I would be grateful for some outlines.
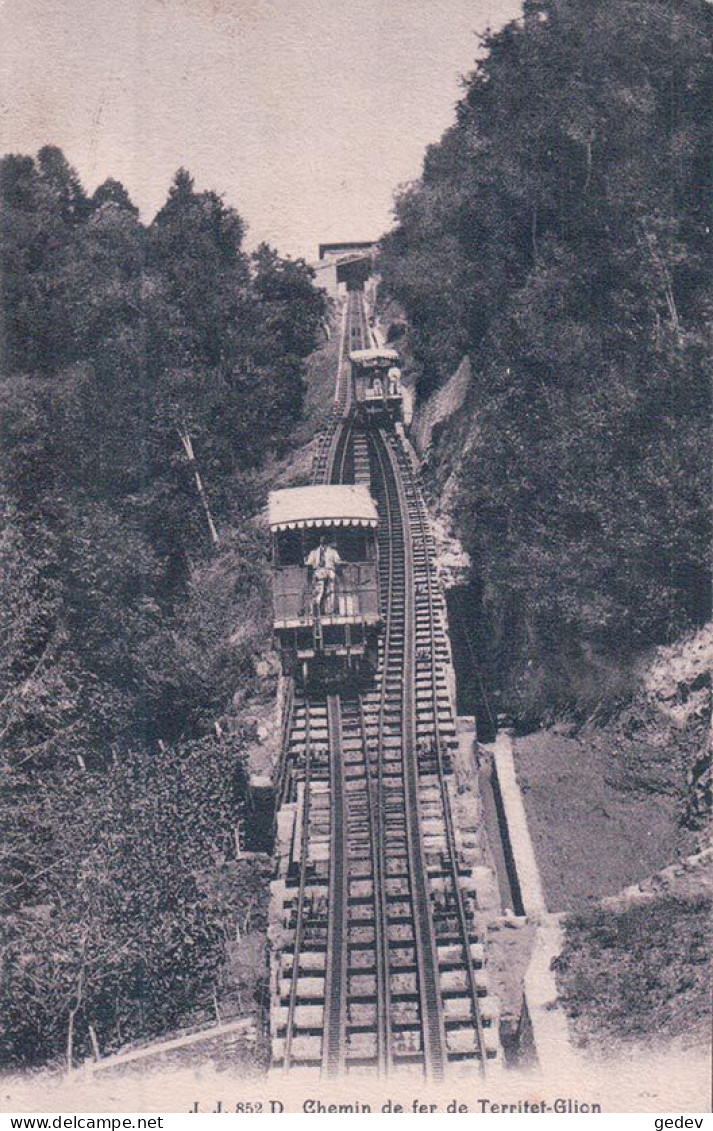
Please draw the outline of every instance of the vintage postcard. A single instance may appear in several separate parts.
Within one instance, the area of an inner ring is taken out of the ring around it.
[[[0,1012],[1,1111],[31,1119],[97,1113],[143,1113],[122,1126],[161,1127],[157,1113],[567,1114],[674,1113],[655,1127],[698,1127],[710,1108],[711,936],[711,285],[711,5],[700,0],[4,0],[0,6],[1,412],[0,437],[0,739],[3,817]]]

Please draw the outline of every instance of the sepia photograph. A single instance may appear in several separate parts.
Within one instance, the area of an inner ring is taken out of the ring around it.
[[[713,179],[713,4],[697,0],[0,0],[0,1107],[10,1127],[173,1128],[171,1114],[541,1114],[674,1113],[662,1127],[700,1128],[711,1106],[713,848],[711,842]],[[140,1113],[122,1124],[91,1119],[92,1113]]]

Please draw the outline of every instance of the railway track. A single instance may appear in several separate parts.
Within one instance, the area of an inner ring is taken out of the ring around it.
[[[484,1005],[483,957],[451,805],[451,752],[456,740],[445,671],[450,658],[442,597],[436,581],[433,541],[423,500],[404,448],[390,430],[361,427],[351,411],[345,352],[369,344],[370,335],[361,292],[349,292],[333,411],[317,446],[312,482],[368,482],[379,505],[379,577],[384,625],[375,680],[369,687],[321,696],[289,686],[290,715],[285,725],[281,819],[290,827],[288,859],[273,890],[286,940],[275,952],[272,1021],[273,1064],[277,1070],[314,1069],[329,1077],[364,1069],[382,1074],[417,1065],[428,1078],[439,1079],[458,1061],[481,1071],[498,1050],[491,1013]]]
[[[348,293],[342,319],[339,356],[334,399],[329,416],[318,437],[312,472],[312,484],[332,481],[335,469],[341,468],[342,453],[337,449],[347,447],[346,427],[349,419],[351,404],[351,390],[348,355],[351,350],[360,347],[354,342],[362,342],[362,334],[369,334],[360,294],[353,291]]]

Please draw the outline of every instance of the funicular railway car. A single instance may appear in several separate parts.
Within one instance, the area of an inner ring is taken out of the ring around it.
[[[343,668],[357,668],[367,672],[375,668],[380,617],[379,609],[376,532],[378,523],[377,507],[367,487],[360,485],[324,485],[276,490],[269,495],[269,522],[272,539],[274,630],[285,674],[301,676],[304,680],[337,673]]]
[[[403,399],[401,387],[401,373],[398,354],[394,349],[380,348],[353,350],[349,356],[351,367],[353,395],[359,411],[370,417],[388,416],[395,421],[402,419]]]

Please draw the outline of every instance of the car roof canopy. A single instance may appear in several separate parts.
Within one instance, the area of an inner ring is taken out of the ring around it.
[[[321,485],[277,490],[270,493],[268,504],[268,518],[271,531],[320,527],[345,527],[354,526],[374,528],[378,525],[378,513],[376,504],[367,487],[362,485]]]
[[[392,349],[382,348],[364,349],[350,352],[349,357],[350,361],[354,363],[365,363],[382,361],[386,363],[391,362],[398,362],[399,358],[398,352]]]

